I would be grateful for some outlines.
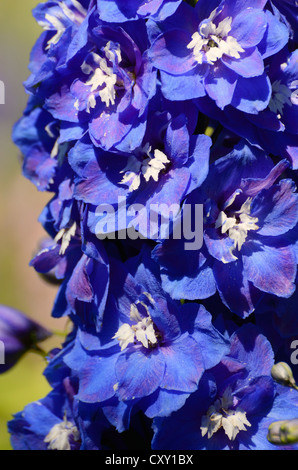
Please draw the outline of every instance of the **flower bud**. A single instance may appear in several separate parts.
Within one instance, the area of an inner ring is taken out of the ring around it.
[[[270,443],[277,445],[290,445],[294,444],[298,442],[298,418],[288,420],[283,420],[274,422],[269,426],[267,438]]]
[[[274,380],[282,385],[283,385],[297,389],[298,389],[297,385],[296,385],[294,377],[292,371],[290,367],[287,363],[283,362],[279,362],[274,365],[271,370],[271,375]]]
[[[20,358],[25,352],[31,349],[38,349],[37,343],[46,339],[51,336],[51,333],[35,322],[24,315],[23,313],[8,306],[0,305],[0,374],[11,368]]]

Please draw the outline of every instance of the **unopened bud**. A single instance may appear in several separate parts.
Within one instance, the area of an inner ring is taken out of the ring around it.
[[[279,362],[274,365],[271,370],[271,375],[274,380],[282,385],[294,388],[294,389],[298,390],[298,386],[296,384],[292,371],[290,367],[287,363],[283,362]]]
[[[298,442],[298,418],[288,420],[283,420],[274,422],[269,426],[267,438],[270,443],[277,445],[290,445],[294,444]]]
[[[50,337],[51,333],[21,312],[8,306],[0,305],[0,374],[10,369],[20,358],[26,351],[39,349],[37,343],[42,341]]]

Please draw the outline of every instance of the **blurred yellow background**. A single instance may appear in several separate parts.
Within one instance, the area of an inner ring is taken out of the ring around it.
[[[19,151],[11,141],[11,130],[13,125],[21,116],[28,98],[23,87],[23,82],[29,75],[28,67],[30,51],[41,30],[32,15],[32,9],[38,4],[38,0],[0,0],[0,79],[5,83],[5,104],[0,105],[0,232],[1,239],[0,248],[0,303],[19,309],[44,326],[52,330],[64,330],[66,323],[65,319],[51,319],[51,309],[58,288],[44,282],[28,263],[36,250],[39,242],[45,234],[37,219],[44,206],[50,198],[51,194],[38,192],[34,185],[22,176]],[[28,352],[14,368],[0,376],[0,450],[11,450],[10,441],[6,422],[11,419],[13,414],[23,409],[25,405],[46,395],[50,389],[42,374],[45,364],[42,357]],[[40,345],[47,350],[60,345],[61,337],[55,336]]]

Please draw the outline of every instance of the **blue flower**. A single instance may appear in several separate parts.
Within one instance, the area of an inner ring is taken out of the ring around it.
[[[80,226],[75,223],[69,228],[62,229],[56,236],[54,240],[37,253],[30,263],[39,273],[44,274],[52,272],[55,276],[61,282],[52,311],[54,317],[68,316],[75,317],[75,322],[80,322],[81,315],[85,323],[89,322],[100,329],[109,285],[109,262],[108,257],[102,242],[87,235],[83,242],[82,240]],[[88,306],[88,319],[86,313],[86,303]]]
[[[45,369],[44,374],[52,389],[47,396],[25,406],[24,410],[15,414],[12,420],[8,421],[8,430],[11,436],[11,442],[14,450],[98,450],[103,448],[102,441],[102,435],[105,430],[114,430],[105,417],[101,410],[78,403],[76,399],[77,387],[77,381],[72,372],[63,362],[63,357],[68,349],[68,338],[62,349],[53,350],[49,355],[49,363]]]
[[[276,19],[272,13],[263,9],[267,1],[262,0],[256,1],[235,2],[231,0],[196,3],[195,9],[183,2],[172,17],[157,24],[149,19],[148,30],[152,43],[150,54],[152,62],[160,71],[163,93],[169,99],[176,100],[193,99],[207,95],[215,101],[217,106],[222,109],[229,105],[246,112],[254,114],[266,108],[270,100],[271,88],[264,66],[264,60],[278,52],[288,41],[289,33],[287,27]]]
[[[189,126],[187,118],[183,113],[170,120],[167,114],[152,113],[148,122],[148,128],[141,146],[129,154],[119,153],[116,159],[113,153],[103,151],[94,147],[87,137],[79,141],[69,153],[69,163],[77,174],[75,180],[74,197],[78,200],[88,204],[88,228],[99,237],[101,226],[110,225],[111,232],[137,225],[137,229],[145,238],[156,239],[161,238],[169,229],[170,220],[167,221],[166,209],[168,209],[168,218],[174,218],[180,211],[180,205],[187,194],[193,189],[201,184],[207,176],[209,164],[209,152],[211,144],[211,139],[205,135],[189,135]],[[111,223],[107,225],[106,205],[115,209],[111,214]],[[156,212],[163,210],[161,221],[153,217],[152,211],[154,207]],[[137,219],[133,211],[128,208],[138,207]],[[101,212],[105,215],[102,221]]]
[[[152,449],[163,450],[270,450],[276,449],[267,439],[268,426],[273,422],[280,419],[290,419],[297,416],[298,408],[298,395],[296,390],[278,385],[273,380],[271,376],[271,370],[274,358],[270,344],[254,325],[249,324],[241,327],[232,334],[230,341],[230,351],[217,366],[205,373],[199,384],[198,391],[191,395],[183,407],[168,418],[158,418],[154,420],[155,435],[152,442]]]
[[[196,204],[204,204],[205,217],[204,226],[204,244],[201,251],[185,250],[185,240],[166,240],[153,249],[153,257],[161,265],[161,275],[164,289],[174,298],[182,298],[191,300],[208,298],[218,291],[224,304],[233,312],[245,318],[253,311],[256,303],[263,291],[286,299],[294,293],[297,262],[295,245],[297,238],[298,202],[295,183],[290,179],[282,179],[275,183],[288,166],[287,161],[281,161],[275,167],[270,159],[262,152],[247,146],[242,142],[228,155],[217,160],[211,167],[207,178],[201,187],[190,194],[184,203],[192,206]]]
[[[157,416],[166,416],[183,405],[187,397],[196,390],[204,370],[216,364],[227,350],[226,339],[212,326],[211,315],[203,308],[196,304],[181,304],[170,299],[163,291],[154,266],[145,251],[143,260],[138,258],[130,263],[130,273],[118,262],[111,262],[111,274],[110,291],[105,310],[102,329],[98,335],[92,328],[79,328],[73,348],[65,357],[65,362],[77,374],[79,382],[78,400],[85,403],[101,403],[104,408],[109,400],[119,400],[118,413],[123,413],[132,408],[140,409],[150,418]],[[120,422],[123,430],[123,416]]]
[[[71,37],[68,44],[62,48],[63,56],[55,55],[57,51],[53,49],[51,63],[60,64],[42,79],[38,76],[38,82],[32,91],[44,104],[44,108],[56,119],[61,121],[61,127],[70,129],[68,134],[80,138],[88,130],[93,144],[107,150],[114,149],[129,151],[140,145],[145,129],[149,102],[155,94],[156,84],[156,72],[152,67],[147,56],[147,49],[149,44],[144,20],[139,20],[133,24],[127,23],[119,25],[114,23],[106,23],[100,20],[97,10],[93,7]]]
[[[247,140],[250,144],[262,149],[278,158],[287,158],[290,162],[293,169],[297,169],[298,163],[298,158],[297,149],[298,145],[297,126],[296,127],[298,109],[297,102],[298,77],[297,60],[297,51],[290,53],[286,47],[272,58],[269,63],[267,69],[268,76],[271,82],[272,92],[270,100],[266,109],[256,114],[247,113],[236,109],[230,105],[227,106],[221,111],[210,98],[206,96],[195,100],[201,112],[220,122],[224,126]]]

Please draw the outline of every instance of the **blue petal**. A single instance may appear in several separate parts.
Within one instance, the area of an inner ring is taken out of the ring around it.
[[[179,29],[168,31],[158,37],[153,43],[149,51],[150,56],[154,66],[159,69],[173,75],[180,75],[186,73],[197,66],[197,63],[194,59],[193,54],[187,47],[191,40],[191,35],[186,31]]]
[[[254,309],[253,301],[252,301],[249,283],[243,275],[243,269],[241,260],[237,260],[232,263],[225,264],[218,261],[214,262],[213,271],[219,293],[224,304],[233,312],[244,318],[251,314]]]
[[[266,16],[264,12],[258,9],[250,9],[249,12],[246,10],[241,11],[235,18],[232,23],[232,28],[229,35],[236,38],[239,44],[244,48],[249,48],[255,46],[260,42],[264,35],[265,31],[267,27],[267,20]]]
[[[263,39],[258,46],[259,51],[264,59],[268,57],[272,56],[278,52],[287,44],[289,37],[289,31],[286,25],[277,19],[268,9],[265,13],[266,13],[268,25],[266,32]]]
[[[277,246],[272,245],[272,241],[260,236],[261,243],[257,241],[252,241],[245,244],[242,248],[242,255],[244,268],[244,272],[248,280],[252,282],[261,291],[270,293],[282,297],[290,297],[293,293],[295,289],[296,261],[294,250],[290,247],[283,244],[278,246],[278,241],[274,242]]]
[[[170,416],[174,411],[176,411],[182,407],[189,396],[189,393],[186,393],[163,389],[159,389],[147,398],[142,400],[142,408],[144,411],[145,415],[151,418]]]
[[[260,192],[253,200],[251,213],[253,217],[258,217],[258,224],[260,228],[257,233],[261,235],[275,236],[283,234],[295,227],[298,221],[298,194],[293,192],[296,190],[296,186],[292,180],[282,180],[279,184],[274,186],[268,190]]]
[[[184,335],[180,339],[167,346],[165,345],[161,347],[161,351],[165,358],[166,366],[164,376],[160,384],[161,388],[191,393],[195,391],[197,388],[199,380],[204,370],[204,365],[199,346],[195,340],[190,337]]]
[[[211,68],[208,74],[204,80],[205,87],[208,94],[212,99],[216,101],[217,106],[221,109],[230,104],[232,100],[233,95],[237,82],[237,75],[238,71],[229,70],[229,68],[222,66]]]
[[[263,60],[257,48],[253,47],[249,49],[246,49],[245,52],[241,53],[241,57],[238,59],[231,58],[227,56],[223,56],[221,60],[225,65],[227,67],[242,77],[249,78],[259,76],[264,73],[264,65]]]
[[[162,70],[160,74],[161,80],[162,92],[166,99],[170,100],[177,101],[192,99],[201,97],[205,95],[206,93],[203,83],[204,71],[204,67],[197,67],[181,75],[177,75],[168,73]],[[202,70],[202,73],[199,71]]]
[[[249,370],[249,377],[266,376],[271,375],[271,369],[274,363],[274,355],[271,344],[265,336],[261,334],[258,328],[251,323],[242,326],[232,335],[231,340],[230,355],[236,359],[242,364],[244,364],[248,372]],[[247,375],[242,382],[247,384]]]
[[[131,352],[121,354],[116,362],[115,371],[117,378],[118,387],[117,391],[118,395],[121,400],[132,400],[136,398],[141,398],[152,394],[159,386],[163,378],[165,369],[165,359],[158,349],[146,351],[145,352],[143,347],[142,350],[138,350]]]
[[[264,74],[257,77],[246,78],[240,77],[238,79],[236,88],[233,96],[232,105],[241,111],[252,114],[256,114],[261,111],[265,109],[268,105],[271,97],[271,85],[269,79],[266,74]]]

